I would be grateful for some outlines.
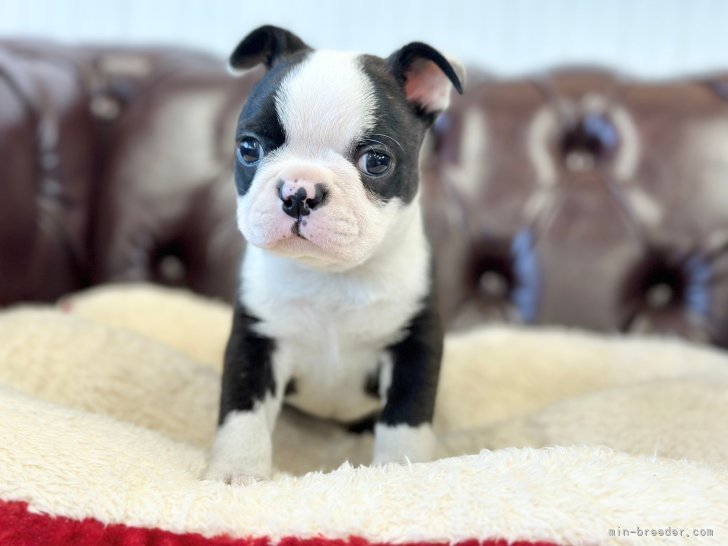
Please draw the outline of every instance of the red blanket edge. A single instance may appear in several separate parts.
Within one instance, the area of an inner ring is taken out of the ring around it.
[[[199,534],[189,533],[180,534],[153,528],[133,527],[121,524],[107,524],[94,519],[75,520],[69,518],[29,512],[27,503],[0,501],[0,543],[4,546],[99,546],[112,544],[122,546],[267,546],[275,542],[265,537],[233,538],[225,536],[205,537]],[[291,536],[278,541],[279,546],[395,546],[395,543],[374,543],[360,537],[350,537],[346,539],[335,539],[323,537],[301,538]],[[523,541],[511,542],[500,539],[458,541],[457,546],[565,546],[556,543]],[[396,546],[450,546],[447,542],[397,542]]]

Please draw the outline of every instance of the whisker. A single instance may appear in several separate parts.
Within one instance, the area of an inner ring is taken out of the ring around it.
[[[375,133],[370,136],[373,137],[381,137],[389,139],[399,146],[399,148],[403,151],[404,151],[404,147],[402,145],[398,140],[393,137],[389,135]],[[368,138],[374,142],[382,145],[384,146],[386,145],[382,142],[372,138]]]

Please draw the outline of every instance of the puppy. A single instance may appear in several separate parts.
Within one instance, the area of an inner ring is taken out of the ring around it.
[[[237,225],[248,243],[241,270],[241,282],[225,357],[218,428],[205,478],[243,484],[270,477],[272,470],[271,433],[283,401],[314,416],[350,423],[376,414],[374,462],[425,461],[433,457],[434,439],[431,427],[443,342],[434,292],[432,258],[424,232],[418,194],[418,160],[423,138],[437,115],[448,106],[451,86],[462,93],[460,68],[428,45],[412,42],[386,58],[309,48],[301,39],[286,30],[265,25],[245,37],[229,58],[232,69],[245,70],[263,63],[268,69],[245,103],[236,128]]]

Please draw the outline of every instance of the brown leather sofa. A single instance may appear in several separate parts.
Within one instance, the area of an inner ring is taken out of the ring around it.
[[[466,92],[438,122],[423,154],[423,191],[428,229],[437,252],[443,314],[451,329],[491,321],[578,326],[606,332],[648,332],[673,334],[728,347],[728,75],[645,83],[607,71],[575,67],[511,81],[471,72]],[[71,291],[111,281],[151,281],[231,300],[242,246],[234,221],[235,194],[231,178],[234,121],[258,71],[237,79],[227,75],[222,61],[196,52],[168,49],[85,48],[33,41],[0,41],[0,306],[29,301],[51,301]]]

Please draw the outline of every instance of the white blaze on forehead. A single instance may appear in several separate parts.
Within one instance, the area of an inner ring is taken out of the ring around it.
[[[286,136],[286,143],[291,149],[317,153],[333,150],[342,154],[374,124],[374,112],[376,105],[374,89],[371,82],[364,73],[357,54],[334,51],[320,50],[314,52],[284,79],[276,96],[276,109]]]

